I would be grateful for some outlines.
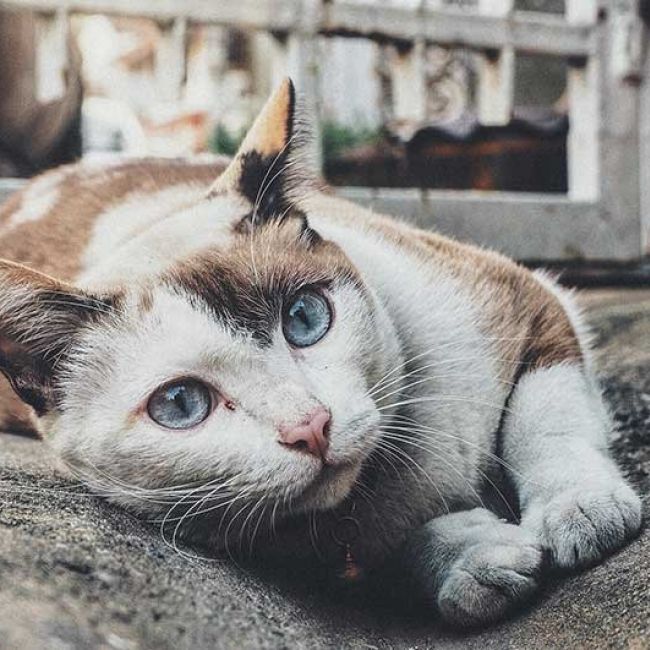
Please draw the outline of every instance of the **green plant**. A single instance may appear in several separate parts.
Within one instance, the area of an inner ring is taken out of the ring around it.
[[[323,156],[325,161],[337,158],[346,150],[358,146],[378,143],[382,138],[381,129],[368,127],[352,127],[326,120],[322,125],[321,137]],[[209,141],[209,148],[212,152],[231,156],[235,154],[246,133],[246,128],[236,133],[232,133],[222,124],[217,124]]]
[[[239,133],[235,134],[231,133],[223,124],[217,124],[213,132],[209,142],[209,148],[211,152],[232,156],[236,153],[244,137],[246,130],[242,129]]]
[[[322,125],[322,147],[323,157],[325,161],[337,158],[344,150],[363,145],[374,144],[378,142],[383,138],[380,129],[367,127],[351,127],[330,121],[325,121]]]

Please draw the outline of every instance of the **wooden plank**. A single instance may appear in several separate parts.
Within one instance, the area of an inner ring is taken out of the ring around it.
[[[483,16],[476,14],[424,7],[419,11],[395,5],[387,6],[338,0],[323,6],[317,28],[318,33],[345,36],[363,36],[379,40],[393,39],[410,42],[419,37],[428,42],[482,49],[497,49],[505,45],[530,53],[548,53],[563,56],[585,56],[594,51],[593,31],[590,25],[569,25],[562,17],[538,12],[514,11],[509,18]],[[186,17],[188,21],[212,24],[233,25],[245,28],[285,31],[292,30],[301,11],[302,0],[273,0],[266,2],[254,0],[146,0],[0,0],[0,7],[33,9],[52,12],[62,7],[71,12],[148,17],[162,21],[172,20],[177,17]]]
[[[641,245],[641,255],[650,256],[650,48],[646,47],[641,64],[641,77],[642,83],[640,87],[639,106],[640,123],[639,128],[639,177],[640,199]],[[646,26],[644,36],[647,40],[650,36],[650,31]]]
[[[310,115],[310,123],[313,137],[309,140],[310,148],[307,154],[311,156],[318,168],[322,168],[322,156],[320,130],[320,99],[321,95],[320,82],[320,54],[317,34],[321,8],[321,0],[303,0],[296,18],[294,30],[289,33],[286,40],[286,58],[287,66],[285,73],[291,77],[295,84],[305,111]]]
[[[577,200],[594,200],[599,196],[600,158],[601,149],[600,134],[601,117],[600,112],[600,96],[599,83],[601,63],[594,57],[583,64],[569,66],[567,74],[567,90],[569,105],[569,116],[570,128],[567,141],[568,184],[571,197]]]
[[[643,53],[644,24],[639,17],[638,6],[638,0],[633,0],[621,9],[621,5],[617,6],[613,11],[610,19],[611,29],[610,74],[615,78],[633,82],[640,82]]]
[[[532,53],[548,53],[563,56],[586,56],[595,50],[591,25],[569,25],[562,17],[536,12],[515,11],[508,18],[482,16],[477,13],[446,11],[434,8],[426,8],[418,12],[394,6],[376,6],[339,1],[326,5],[325,21],[322,30],[343,35],[358,35],[375,38],[387,37],[411,41],[416,37],[421,37],[432,43],[481,49],[493,49],[510,44],[514,49]]]
[[[164,22],[170,22],[179,17],[184,17],[190,22],[210,24],[236,25],[243,28],[282,30],[287,30],[292,27],[300,10],[301,0],[273,0],[268,3],[259,0],[75,0],[0,0],[0,7],[11,9],[30,9],[47,12],[53,12],[62,8],[71,13],[100,14],[115,16],[145,17]]]
[[[460,240],[476,243],[494,249],[521,260],[612,260],[625,261],[638,259],[638,246],[616,227],[611,218],[603,213],[598,203],[573,201],[563,195],[467,191],[430,191],[393,189],[347,188],[335,188],[339,195],[384,213],[393,215],[425,229],[431,229]]]

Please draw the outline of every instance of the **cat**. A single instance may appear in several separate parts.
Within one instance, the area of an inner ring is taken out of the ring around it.
[[[286,79],[265,105],[234,158],[215,161],[137,160],[94,166],[83,162],[43,174],[14,196],[0,210],[0,370],[7,380],[0,389],[0,429],[37,430],[72,471],[100,494],[214,551],[318,561],[349,578],[391,565],[450,625],[485,625],[502,618],[535,595],[548,557],[553,567],[572,569],[591,565],[623,545],[641,528],[641,502],[610,457],[606,439],[613,426],[591,370],[588,332],[571,296],[544,273],[532,272],[501,255],[423,231],[337,198],[317,180],[308,153],[304,112],[297,106],[293,84]],[[485,506],[483,496],[503,473],[516,495],[506,518]]]

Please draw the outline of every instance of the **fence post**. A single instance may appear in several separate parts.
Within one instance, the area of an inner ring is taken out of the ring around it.
[[[505,45],[500,49],[482,53],[479,60],[478,73],[478,119],[481,124],[490,125],[507,125],[511,120],[514,92],[514,73],[515,55],[513,45]],[[513,8],[513,0],[479,0],[479,11],[484,15],[501,17],[510,15]]]
[[[596,200],[599,195],[600,159],[600,61],[596,55],[585,59],[569,60],[567,76],[567,90],[570,128],[567,145],[568,188],[570,197],[577,200]],[[566,0],[565,11],[568,23],[595,25],[597,18],[597,4],[595,0]]]
[[[397,124],[414,125],[419,125],[426,119],[427,92],[425,64],[426,44],[422,38],[416,40],[408,50],[402,51],[397,50],[396,56],[392,59],[391,73],[393,106],[393,116]]]
[[[68,70],[68,49],[69,21],[67,12],[62,8],[51,14],[37,14],[36,25],[37,42],[36,63],[36,97],[39,102],[48,103],[62,98],[66,91],[66,74]]]
[[[597,29],[599,56],[602,62],[599,73],[599,81],[601,92],[599,111],[601,118],[599,132],[600,145],[599,152],[600,165],[598,182],[601,217],[611,238],[617,245],[616,257],[623,259],[637,259],[641,253],[641,184],[642,178],[639,165],[642,148],[640,128],[644,119],[640,112],[642,97],[638,74],[640,64],[636,59],[638,33],[636,29],[630,31],[625,27],[640,21],[638,0],[619,0],[607,4],[607,20],[600,22]],[[574,118],[580,123],[581,115]],[[628,74],[636,68],[636,73]],[[585,0],[572,0],[577,3]],[[625,53],[621,59],[621,50]]]
[[[186,75],[186,53],[187,21],[185,17],[178,17],[161,27],[161,39],[156,52],[155,70],[159,99],[166,102],[173,102],[180,98]]]
[[[646,46],[641,65],[641,79],[642,83],[640,97],[639,153],[641,217],[641,255],[650,256],[650,48]],[[644,41],[650,39],[650,25],[644,26]]]

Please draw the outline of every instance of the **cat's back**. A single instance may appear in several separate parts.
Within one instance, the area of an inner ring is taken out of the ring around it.
[[[64,280],[75,281],[82,272],[90,247],[100,245],[102,241],[129,237],[146,223],[159,219],[196,197],[201,196],[227,165],[228,158],[215,157],[208,160],[160,159],[122,160],[92,164],[82,162],[52,170],[35,178],[0,206],[0,258],[11,260]],[[97,232],[102,223],[104,230]]]

